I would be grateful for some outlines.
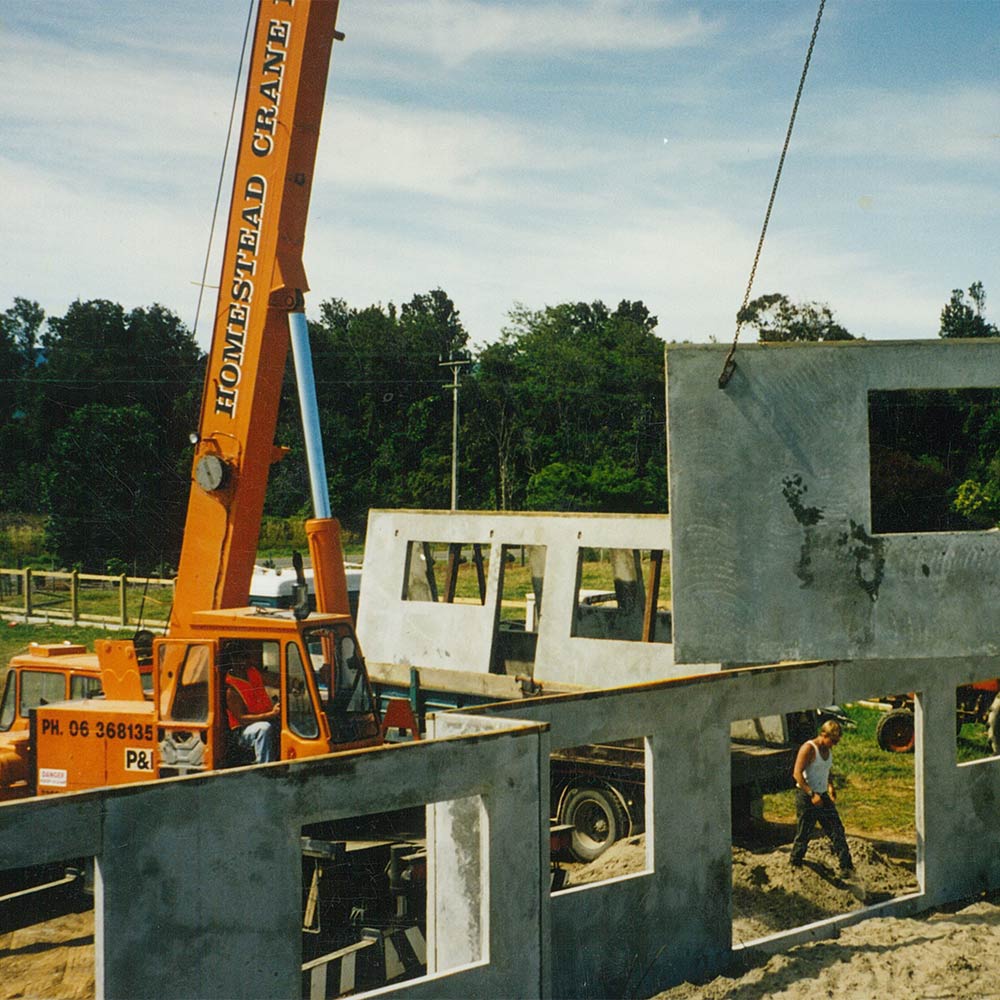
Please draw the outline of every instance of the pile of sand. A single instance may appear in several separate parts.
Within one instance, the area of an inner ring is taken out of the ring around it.
[[[875,917],[844,929],[834,938],[798,945],[779,955],[749,952],[742,968],[703,984],[685,984],[657,994],[653,1000],[814,1000],[821,996],[853,999],[908,1000],[915,998],[1000,998],[995,958],[1000,952],[1000,893],[995,900],[977,902],[955,912],[936,912],[909,919]],[[789,864],[789,846],[733,847],[733,942],[746,942],[916,891],[912,845],[886,844],[848,837],[856,868],[851,878],[842,878],[827,839],[818,836],[811,844],[803,867],[794,870]],[[568,886],[639,872],[645,868],[645,839],[640,836],[621,841],[590,865],[569,865]]]
[[[838,938],[799,945],[740,975],[721,976],[704,985],[686,984],[656,995],[655,1000],[813,1000],[832,996],[849,1000],[912,1000],[916,998],[955,998],[977,1000],[1000,997],[996,957],[1000,948],[1000,905],[995,901],[981,901],[953,913],[939,912],[913,919],[874,918],[844,929]]]
[[[853,877],[844,878],[839,875],[837,862],[825,838],[814,838],[802,868],[793,869],[789,862],[789,846],[769,846],[762,848],[733,846],[733,896],[734,942],[742,943],[916,891],[917,887],[912,859],[898,859],[889,848],[881,849],[868,840],[850,837],[849,842],[856,867]],[[566,887],[601,881],[642,871],[646,866],[645,836],[639,835],[618,842],[591,864],[567,864]]]
[[[826,838],[817,838],[811,843],[803,867],[791,868],[789,847],[763,852],[737,847],[733,848],[733,941],[739,944],[917,891],[913,863],[894,860],[867,840],[849,837],[848,841],[855,864],[855,873],[849,877],[840,877],[838,864]]]

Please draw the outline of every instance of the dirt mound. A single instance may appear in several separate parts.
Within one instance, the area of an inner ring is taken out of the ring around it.
[[[646,866],[646,858],[645,835],[640,835],[617,841],[594,861],[586,864],[568,863],[563,866],[567,871],[566,887],[606,880],[643,871]]]
[[[792,869],[788,846],[765,852],[755,852],[739,847],[733,848],[733,943],[741,943],[837,915],[918,890],[912,864],[895,861],[866,840],[850,837],[848,841],[855,864],[854,875],[841,877],[836,859],[826,839],[813,840],[802,867]]]

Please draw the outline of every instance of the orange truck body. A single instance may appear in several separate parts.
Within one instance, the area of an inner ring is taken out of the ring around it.
[[[102,692],[101,673],[94,654],[87,652],[84,646],[67,642],[59,644],[31,644],[28,651],[13,658],[0,705],[0,801],[32,795],[34,788],[30,730],[32,712],[47,702],[82,699]]]

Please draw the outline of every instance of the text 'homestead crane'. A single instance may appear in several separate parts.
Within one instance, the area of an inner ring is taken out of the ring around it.
[[[129,641],[103,640],[92,654],[77,646],[37,646],[15,659],[0,710],[0,726],[9,736],[0,749],[0,798],[70,791],[249,763],[235,746],[231,672],[256,669],[276,707],[247,705],[248,712],[273,718],[283,760],[381,743],[383,732],[351,621],[338,524],[330,515],[303,305],[306,288],[302,251],[330,54],[336,31],[338,0],[261,0],[257,15],[212,343],[206,372],[182,552],[168,632],[142,648]],[[315,579],[317,613],[310,614],[304,601],[294,610],[246,608],[270,464],[285,453],[274,445],[279,399],[290,338],[294,349],[316,517],[306,522]],[[43,672],[60,675],[49,683],[58,698],[29,696]]]

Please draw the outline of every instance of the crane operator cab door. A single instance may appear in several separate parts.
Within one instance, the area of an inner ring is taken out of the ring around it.
[[[215,641],[157,639],[154,645],[154,696],[158,719],[158,775],[164,777],[201,772],[220,766],[218,729],[219,719],[219,693],[215,682],[217,654]]]

